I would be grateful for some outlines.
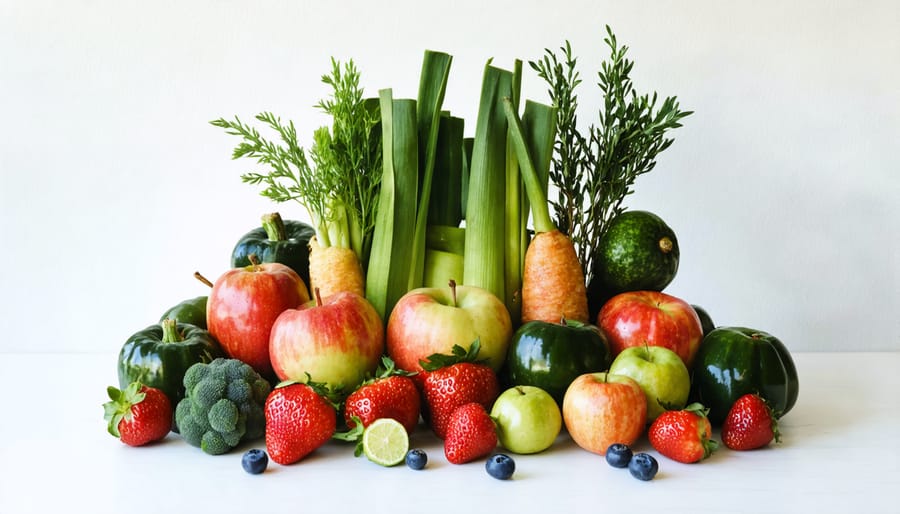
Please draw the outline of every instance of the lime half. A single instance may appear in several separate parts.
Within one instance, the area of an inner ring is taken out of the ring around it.
[[[384,466],[393,466],[403,462],[409,447],[409,441],[407,432],[401,423],[391,418],[379,418],[364,429],[362,440],[363,450],[367,458],[374,463]]]

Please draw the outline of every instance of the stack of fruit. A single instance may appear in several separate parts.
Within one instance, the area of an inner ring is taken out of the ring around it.
[[[263,194],[279,201],[300,199],[311,211],[315,226],[269,213],[234,245],[230,268],[210,283],[209,295],[187,300],[164,312],[159,322],[134,334],[121,348],[118,366],[119,388],[110,388],[106,411],[110,432],[129,445],[144,445],[178,431],[186,442],[210,454],[227,453],[244,442],[265,438],[266,453],[254,448],[241,461],[248,473],[262,473],[270,460],[281,465],[295,464],[331,440],[354,441],[357,453],[382,466],[426,467],[427,454],[409,446],[409,435],[425,426],[443,443],[444,458],[457,465],[482,459],[490,476],[510,479],[516,463],[497,448],[519,455],[548,451],[565,431],[577,445],[648,481],[659,467],[653,455],[631,452],[643,436],[658,453],[679,462],[697,462],[713,453],[712,427],[720,425],[723,444],[735,450],[764,446],[777,437],[776,420],[794,407],[798,389],[796,370],[784,344],[760,330],[715,326],[704,309],[664,292],[677,273],[680,251],[675,233],[657,214],[620,207],[636,176],[653,168],[655,154],[672,143],[661,135],[685,116],[669,98],[654,118],[648,97],[630,97],[638,104],[612,111],[633,118],[612,120],[602,130],[636,130],[649,137],[613,161],[604,160],[605,146],[573,163],[565,144],[620,140],[601,133],[577,134],[571,114],[578,74],[566,74],[554,55],[532,65],[554,88],[556,108],[527,103],[522,120],[513,99],[488,90],[483,107],[504,123],[491,137],[476,131],[475,146],[461,161],[471,160],[473,178],[494,154],[508,157],[507,170],[514,169],[507,194],[516,220],[528,220],[519,208],[530,205],[535,231],[518,226],[510,241],[527,244],[495,256],[472,235],[485,218],[469,215],[470,227],[460,227],[460,214],[430,228],[429,250],[419,245],[398,261],[409,228],[424,246],[428,190],[420,191],[419,203],[394,191],[381,195],[373,233],[358,233],[360,218],[373,215],[352,210],[357,199],[339,183],[329,184],[346,196],[328,198],[326,214],[311,180],[334,178],[352,155],[354,174],[363,160],[385,176],[365,186],[370,201],[378,187],[394,186],[403,166],[430,163],[432,173],[445,129],[440,109],[449,61],[444,54],[426,53],[422,84],[444,84],[424,112],[434,118],[423,142],[424,161],[400,159],[403,132],[394,127],[407,105],[382,92],[380,119],[361,96],[352,64],[342,77],[338,63],[325,81],[335,87],[335,98],[320,105],[357,134],[317,132],[315,163],[328,170],[317,177],[294,140],[296,133],[268,113],[256,118],[279,130],[289,148],[279,149],[239,122],[213,122],[246,139],[234,152],[274,166],[270,175],[247,174],[245,182],[269,184]],[[630,89],[628,65],[609,31],[613,58],[605,85]],[[600,213],[563,205],[597,188],[586,183],[600,176],[612,186],[587,203]],[[481,191],[469,192],[468,210],[484,214]],[[504,79],[489,67],[485,86],[504,87]],[[560,203],[547,200],[548,179],[561,191]],[[612,107],[626,98],[604,88]],[[401,203],[413,206],[412,217],[400,220]],[[384,123],[384,146],[373,130]],[[423,282],[423,277],[445,277],[440,284]],[[338,220],[349,223],[350,231],[335,230]],[[489,268],[513,272],[498,278]],[[296,182],[289,187],[278,182],[287,176]],[[557,208],[557,221],[550,218],[549,206]],[[453,149],[466,152],[461,137]],[[432,257],[426,266],[419,250]]]

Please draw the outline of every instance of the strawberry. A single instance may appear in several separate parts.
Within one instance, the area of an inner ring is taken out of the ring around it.
[[[118,438],[124,443],[130,446],[140,446],[163,439],[171,430],[173,422],[173,409],[168,396],[159,389],[146,386],[138,382],[133,382],[124,389],[120,390],[111,386],[107,389],[110,401],[104,404],[104,417],[108,422],[108,430],[110,434]]]
[[[746,394],[738,399],[730,409],[723,423],[721,431],[722,440],[726,447],[735,450],[749,450],[759,448],[767,445],[772,441],[780,442],[780,436],[773,411],[763,398],[756,394]]]
[[[483,405],[479,403],[473,402],[457,407],[450,417],[447,426],[446,438],[444,442],[444,450],[445,456],[450,463],[461,464],[489,455],[494,449],[498,442],[495,424]]]
[[[694,403],[681,410],[666,411],[656,418],[648,430],[648,437],[651,444],[659,453],[673,460],[684,463],[694,463],[708,457],[717,448],[717,442],[710,439],[712,431],[710,423],[706,415],[708,410],[698,403]]]
[[[264,407],[266,426],[265,438],[267,451],[274,462],[285,466],[299,461],[328,441],[336,430],[337,414],[335,407],[316,384],[290,382],[279,386],[269,394]]]
[[[451,355],[434,354],[419,362],[425,371],[417,376],[424,401],[422,412],[425,419],[439,438],[444,439],[451,416],[456,409],[462,405],[473,402],[481,404],[487,411],[499,394],[499,383],[495,372],[482,361],[476,361],[480,345],[478,339],[472,343],[468,351],[458,345],[454,345]]]
[[[402,424],[408,433],[412,433],[419,421],[421,400],[419,391],[411,376],[416,374],[397,369],[390,357],[384,356],[375,378],[366,381],[346,398],[344,406],[344,419],[348,427],[352,429],[356,424],[352,418],[358,418],[365,428],[378,418],[393,418]]]

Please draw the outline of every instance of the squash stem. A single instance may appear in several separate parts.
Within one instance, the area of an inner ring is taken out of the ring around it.
[[[278,212],[262,215],[261,223],[270,241],[283,241],[287,239],[286,229],[282,218]]]
[[[164,343],[171,343],[184,341],[177,329],[177,323],[175,319],[167,318],[160,322],[163,332],[161,341]]]

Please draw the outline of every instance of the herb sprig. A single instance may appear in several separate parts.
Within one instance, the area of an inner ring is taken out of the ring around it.
[[[551,183],[557,188],[557,200],[552,202],[558,228],[573,240],[588,284],[593,276],[593,258],[597,244],[609,221],[624,210],[623,200],[634,191],[633,187],[636,177],[651,171],[656,165],[658,155],[673,143],[673,139],[666,136],[667,131],[683,126],[679,122],[693,112],[680,110],[676,97],[667,97],[659,106],[657,93],[638,95],[630,77],[634,62],[626,58],[627,46],[619,46],[610,26],[606,26],[607,37],[603,39],[610,50],[609,60],[602,61],[597,83],[605,99],[599,113],[599,122],[582,133],[577,120],[578,98],[575,90],[582,82],[577,67],[577,60],[568,41],[561,48],[562,58],[547,48],[543,59],[528,63],[549,86],[549,94],[557,109],[558,132],[550,175]]]
[[[381,176],[381,148],[380,131],[375,129],[380,120],[377,103],[363,98],[363,91],[359,84],[360,75],[352,60],[342,67],[340,62],[332,58],[332,71],[321,79],[333,89],[331,98],[319,102],[316,107],[332,117],[332,127],[321,127],[313,133],[313,145],[308,152],[298,143],[296,128],[292,121],[285,122],[270,112],[259,113],[254,118],[279,136],[275,141],[262,136],[257,129],[243,122],[236,115],[233,121],[220,118],[209,123],[241,138],[232,155],[232,159],[253,158],[264,170],[244,173],[241,178],[244,183],[264,186],[260,194],[276,202],[297,201],[306,208],[317,230],[317,238],[320,245],[353,248],[361,263],[365,263],[371,243]]]

